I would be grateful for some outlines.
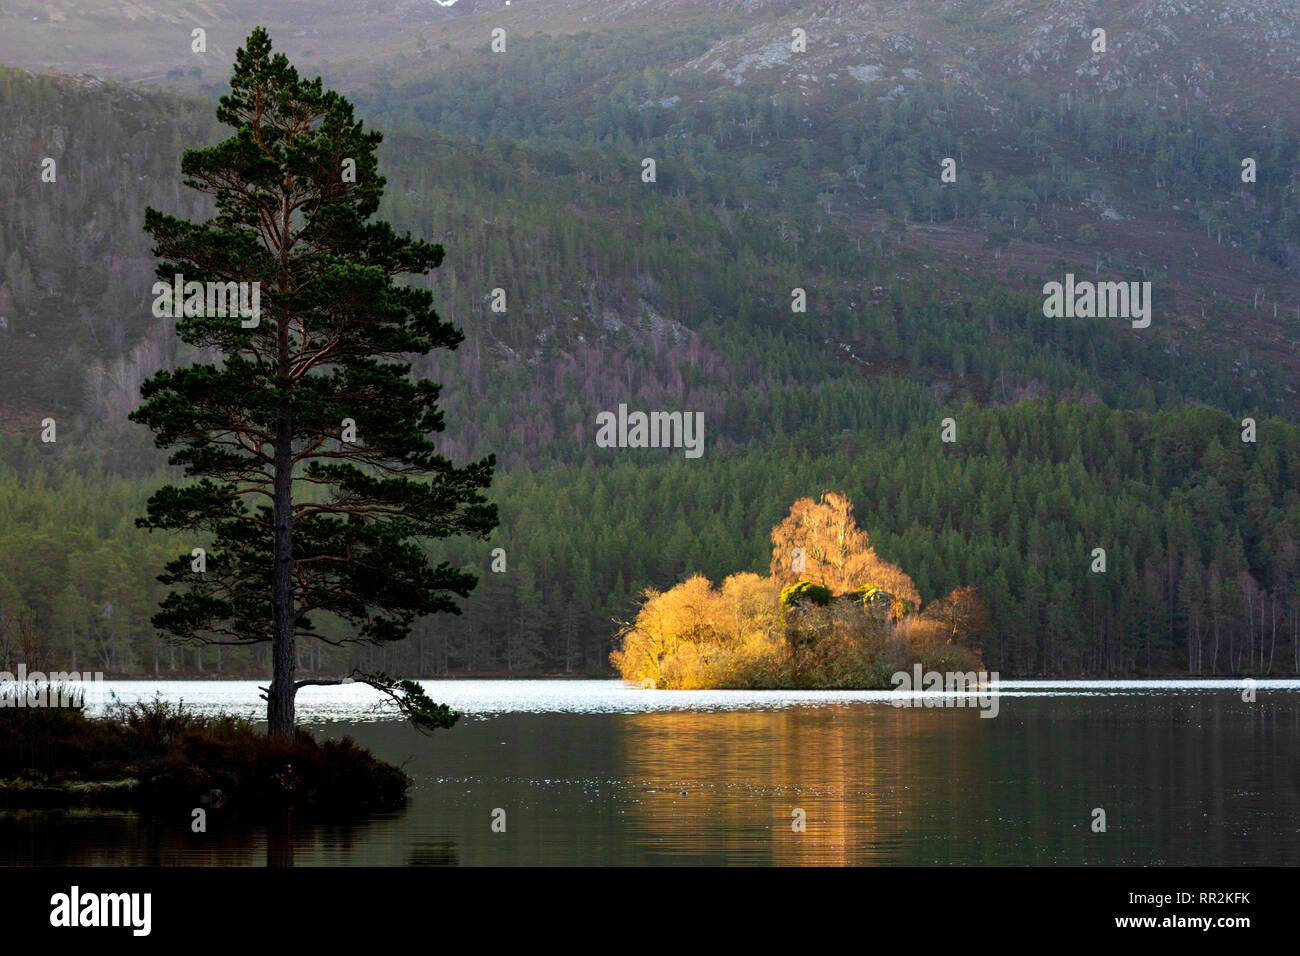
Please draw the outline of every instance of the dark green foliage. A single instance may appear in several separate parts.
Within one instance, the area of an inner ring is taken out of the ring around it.
[[[781,602],[783,607],[794,607],[806,604],[810,604],[824,607],[830,604],[833,595],[829,588],[806,581],[801,581],[783,588],[781,592]]]
[[[431,732],[436,729],[451,728],[461,716],[446,705],[433,702],[418,682],[412,680],[392,678],[382,672],[375,672],[367,675],[357,675],[358,679],[387,694],[396,704],[405,717],[418,729],[424,732]]]

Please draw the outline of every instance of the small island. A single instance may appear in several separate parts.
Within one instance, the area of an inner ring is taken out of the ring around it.
[[[746,572],[729,575],[718,588],[698,573],[665,592],[648,588],[636,619],[623,625],[611,662],[625,680],[661,689],[889,689],[892,675],[919,663],[925,670],[969,672],[983,670],[978,640],[990,628],[990,617],[975,587],[964,586],[922,608],[917,586],[901,568],[879,558],[853,516],[853,504],[842,494],[825,492],[818,502],[806,497],[795,502],[786,518],[773,529],[769,576]]]
[[[0,727],[0,807],[24,809],[55,808],[106,808],[146,810],[164,815],[190,814],[195,808],[222,809],[235,815],[255,817],[282,808],[331,815],[397,808],[405,803],[410,780],[401,769],[378,759],[349,739],[318,741],[300,727],[289,742],[270,737],[250,720],[229,714],[206,715],[160,697],[128,705],[115,699],[102,716],[88,716],[83,706],[11,708]]]

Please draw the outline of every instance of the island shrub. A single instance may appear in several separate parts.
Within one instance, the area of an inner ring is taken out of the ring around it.
[[[802,581],[796,584],[787,586],[781,590],[781,602],[784,607],[794,607],[803,604],[812,604],[824,607],[830,604],[832,593],[830,589],[807,581]]]
[[[669,689],[738,688],[889,688],[893,674],[919,663],[931,670],[982,670],[977,639],[989,628],[989,616],[974,587],[963,587],[921,609],[917,587],[901,569],[878,558],[852,517],[852,505],[842,495],[824,494],[820,502],[802,498],[773,532],[773,559],[768,578],[747,572],[727,577],[718,588],[698,573],[667,591],[648,589],[635,620],[624,625],[611,661],[625,679]],[[797,569],[785,560],[793,552],[802,557]]]

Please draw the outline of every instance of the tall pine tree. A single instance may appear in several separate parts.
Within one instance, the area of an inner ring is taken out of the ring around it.
[[[396,234],[387,222],[369,220],[378,207],[385,180],[376,171],[380,133],[363,130],[350,103],[315,80],[302,80],[283,54],[273,54],[268,32],[258,27],[238,52],[229,95],[221,97],[217,118],[237,131],[220,144],[184,153],[181,166],[187,185],[214,196],[217,216],[199,225],[148,208],[144,222],[161,260],[154,292],[166,303],[175,275],[183,275],[182,301],[171,302],[181,340],[218,353],[222,361],[158,373],[142,386],[143,405],[132,415],[196,482],[160,488],[151,498],[140,527],[188,532],[207,554],[187,553],[166,565],[163,583],[183,586],[165,598],[152,622],[173,640],[189,643],[272,644],[272,679],[266,694],[271,737],[294,735],[296,689],[304,685],[362,680],[388,692],[420,727],[450,726],[456,715],[428,700],[415,683],[357,671],[334,680],[295,680],[295,640],[301,636],[333,641],[319,627],[329,617],[348,625],[346,641],[381,643],[403,639],[418,616],[459,611],[455,597],[467,598],[477,579],[445,562],[431,567],[420,540],[460,534],[484,537],[497,525],[496,507],[481,494],[491,483],[494,456],[460,468],[438,454],[430,435],[445,430],[435,382],[411,380],[409,356],[457,346],[464,336],[434,312],[430,291],[396,284],[395,276],[427,273],[443,260],[443,247]],[[219,314],[201,304],[189,283],[260,283],[260,316]]]

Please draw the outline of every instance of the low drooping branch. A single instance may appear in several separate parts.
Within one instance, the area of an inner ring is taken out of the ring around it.
[[[444,704],[438,704],[431,700],[421,686],[414,680],[392,678],[382,672],[366,673],[355,667],[349,675],[339,678],[308,678],[295,681],[294,692],[306,686],[332,686],[355,683],[364,683],[386,694],[396,705],[406,719],[422,732],[431,733],[434,729],[449,728],[457,722],[459,715]],[[268,701],[270,688],[260,687],[261,698]]]

